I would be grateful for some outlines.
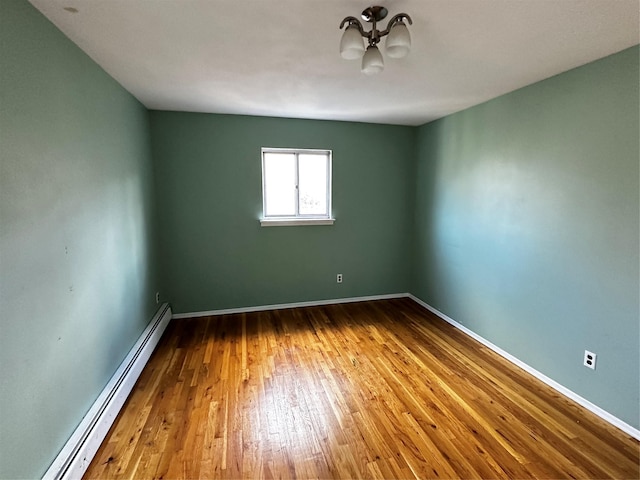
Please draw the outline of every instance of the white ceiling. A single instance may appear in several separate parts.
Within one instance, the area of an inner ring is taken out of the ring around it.
[[[414,22],[410,29],[414,46],[406,59],[385,58],[385,71],[370,78],[360,73],[359,61],[344,61],[337,51],[342,32],[338,27],[344,16],[356,16],[372,2],[365,0],[30,0],[40,11],[123,86],[150,109],[324,119],[412,125],[419,125],[640,43],[640,0],[387,0],[379,2],[390,10],[388,18],[402,11],[409,14]]]

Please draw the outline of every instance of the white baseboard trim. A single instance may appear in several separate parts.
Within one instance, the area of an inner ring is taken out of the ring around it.
[[[134,386],[148,360],[159,341],[171,318],[171,310],[169,304],[165,303],[159,309],[92,406],[42,478],[48,480],[60,480],[81,479]]]
[[[413,295],[408,293],[408,297],[445,321],[463,332],[492,350],[509,361],[527,372],[557,391],[626,433],[640,441],[640,430],[630,425],[555,381],[484,338]]]
[[[361,302],[379,300],[409,297],[409,293],[398,293],[394,294],[390,294],[367,296],[343,298],[314,301],[310,301],[289,303],[236,308],[174,314],[172,319],[179,319],[230,314],[245,313],[292,308],[329,305],[335,304]]]

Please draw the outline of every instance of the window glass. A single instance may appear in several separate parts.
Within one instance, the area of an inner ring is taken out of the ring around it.
[[[299,215],[328,215],[327,208],[327,159],[326,155],[307,154],[299,154],[298,159],[299,210]]]
[[[264,207],[265,211],[265,216],[292,216],[296,214],[296,158],[294,154],[282,153],[265,153],[263,170],[265,189]]]

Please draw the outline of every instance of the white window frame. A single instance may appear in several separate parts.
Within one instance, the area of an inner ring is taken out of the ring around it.
[[[332,216],[332,151],[325,149],[301,149],[261,147],[261,153],[262,175],[262,188],[263,206],[262,217],[260,220],[262,226],[281,226],[304,225],[333,225],[335,220]],[[295,215],[286,215],[278,216],[274,215],[266,216],[266,206],[265,163],[265,153],[278,153],[295,154],[295,177],[296,187],[295,206]],[[327,183],[326,187],[327,199],[327,215],[312,215],[299,213],[298,167],[298,156],[301,154],[323,154],[327,156]]]

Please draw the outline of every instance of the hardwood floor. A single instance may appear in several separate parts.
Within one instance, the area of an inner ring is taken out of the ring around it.
[[[86,473],[85,478],[602,478],[640,478],[638,442],[538,381],[408,299],[282,310],[172,321],[130,397]]]

